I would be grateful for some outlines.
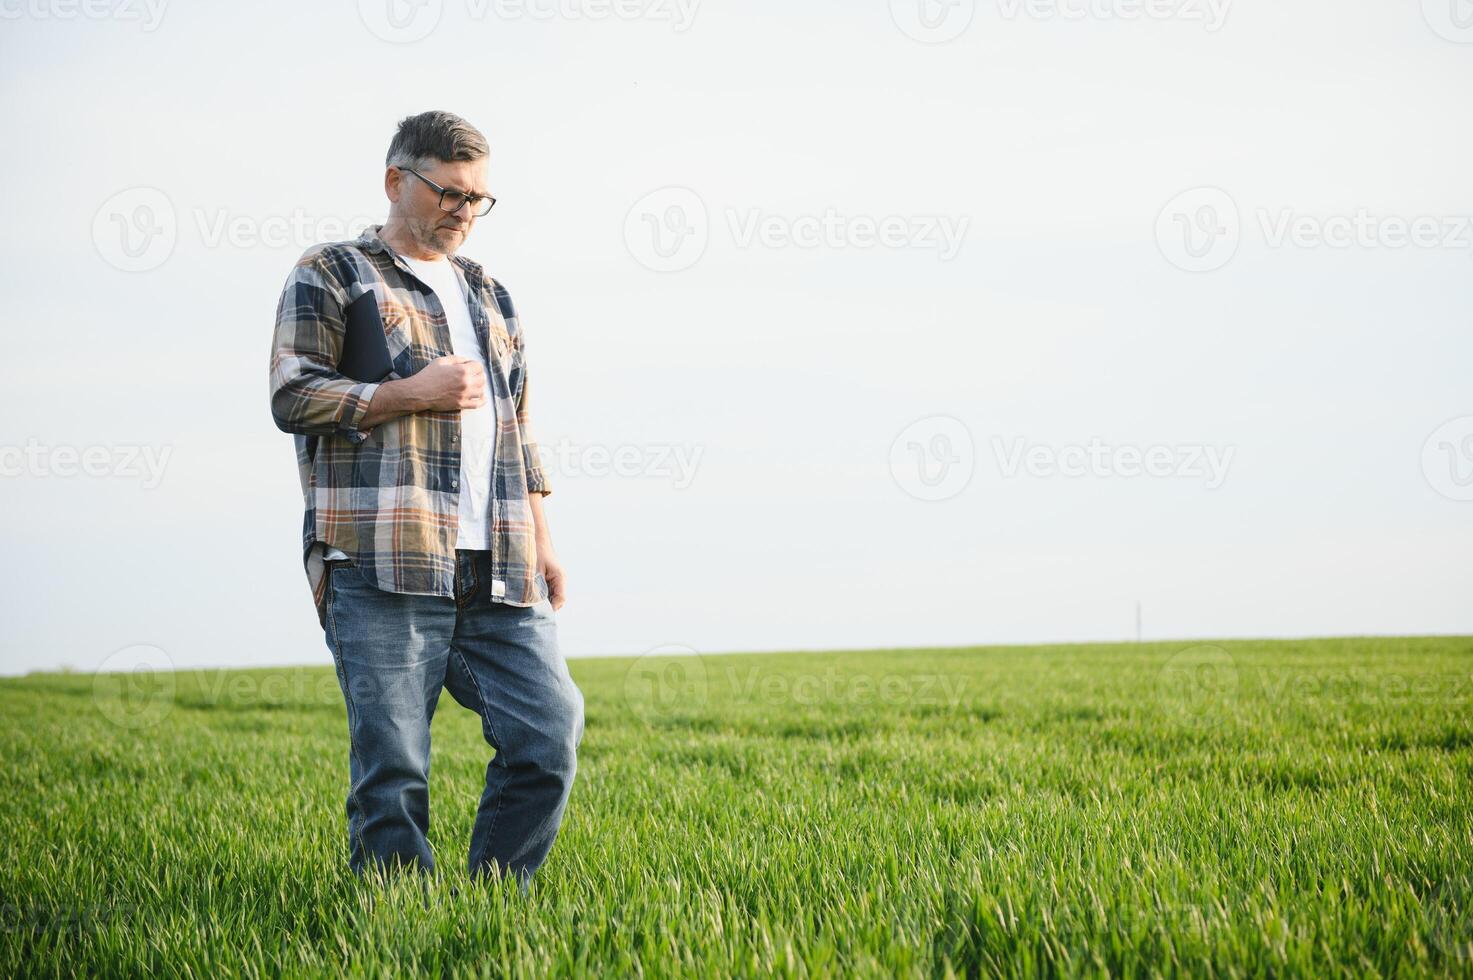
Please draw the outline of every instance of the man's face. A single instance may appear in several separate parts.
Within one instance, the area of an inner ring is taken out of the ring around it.
[[[409,171],[400,170],[399,174],[398,196],[392,209],[404,219],[406,226],[417,242],[428,251],[449,255],[457,251],[465,241],[476,219],[469,204],[454,213],[445,213],[439,207],[440,193]],[[487,160],[483,158],[475,161],[434,162],[414,169],[425,177],[447,189],[477,195],[487,196]]]

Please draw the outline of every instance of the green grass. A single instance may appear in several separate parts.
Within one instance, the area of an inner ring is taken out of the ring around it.
[[[153,675],[35,675],[0,682],[0,976],[223,975],[956,975],[1473,976],[1473,638],[1429,638],[1035,647],[574,662],[588,708],[580,771],[562,836],[531,895],[470,885],[463,864],[487,754],[476,718],[444,695],[433,727],[432,840],[440,867],[435,882],[358,883],[345,869],[346,712],[331,668]]]

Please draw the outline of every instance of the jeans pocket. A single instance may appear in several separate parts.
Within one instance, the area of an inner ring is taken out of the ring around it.
[[[325,562],[326,573],[329,577],[329,590],[362,583],[363,579],[361,574],[351,559],[344,558],[340,559],[332,559]]]

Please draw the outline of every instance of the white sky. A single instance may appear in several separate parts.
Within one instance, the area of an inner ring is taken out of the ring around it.
[[[624,0],[630,18],[586,0],[444,0],[396,9],[419,41],[384,41],[390,0],[325,4],[0,0],[0,125],[8,136],[0,203],[7,354],[0,362],[5,561],[0,567],[1,672],[100,665],[116,650],[147,643],[179,666],[329,663],[299,560],[301,506],[290,438],[271,425],[266,380],[272,316],[288,268],[319,233],[383,218],[382,159],[398,118],[431,107],[459,112],[488,134],[497,207],[464,249],[509,287],[527,330],[536,435],[561,458],[548,508],[572,592],[560,622],[568,654],[638,653],[668,643],[710,651],[1130,638],[1139,601],[1148,638],[1472,631],[1473,447],[1473,196],[1467,102],[1473,67],[1473,15],[1465,0],[1150,1],[1171,17],[1133,17],[1134,0],[810,3]],[[705,250],[659,272],[648,225],[693,199],[708,220]],[[175,243],[128,272],[119,219],[174,229]],[[1167,447],[1173,476],[1134,475],[1128,448]],[[1183,228],[1230,228],[1232,216],[1206,187],[1223,191],[1240,228],[1186,254]],[[63,475],[66,448],[93,451],[110,476]],[[158,484],[123,463],[131,447],[167,457]],[[804,217],[831,214],[839,239],[803,247]],[[904,247],[856,244],[881,219],[898,219]],[[1218,478],[1174,469],[1207,450],[1227,465]],[[688,486],[659,464],[672,448],[697,461]],[[586,472],[621,447],[640,475]],[[1396,248],[1399,221],[1421,218],[1430,241]],[[965,231],[954,256],[930,246],[935,224]],[[1358,218],[1371,243],[1321,244]],[[1074,477],[1047,468],[1084,462],[1093,440],[1098,460]]]

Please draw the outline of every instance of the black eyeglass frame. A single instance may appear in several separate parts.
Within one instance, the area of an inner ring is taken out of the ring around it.
[[[486,202],[484,210],[478,211],[473,208],[470,213],[475,217],[484,217],[491,211],[497,200],[494,196],[486,195],[469,195],[462,191],[446,188],[421,174],[416,169],[405,167],[398,168],[414,175],[439,193],[439,207],[444,213],[454,214],[462,207],[469,206],[473,200]],[[460,199],[460,203],[451,209],[446,207],[446,195],[453,195]]]

